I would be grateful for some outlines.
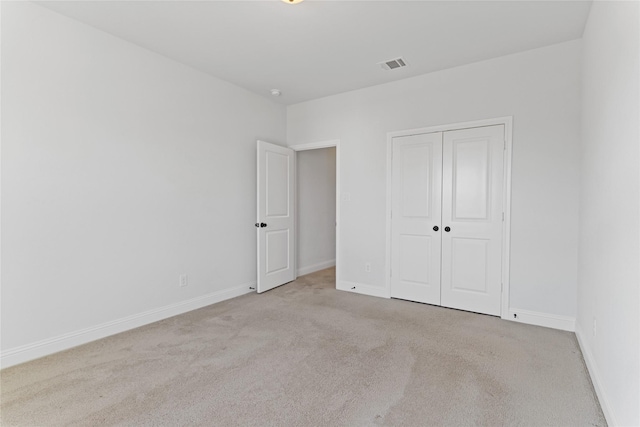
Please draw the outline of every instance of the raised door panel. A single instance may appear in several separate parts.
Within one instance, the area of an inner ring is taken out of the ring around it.
[[[289,230],[285,230],[265,231],[266,247],[266,265],[265,272],[268,277],[289,268],[289,255],[290,251],[289,240]]]
[[[442,305],[449,307],[493,315],[501,315],[501,277],[503,210],[504,151],[504,125],[444,132],[443,146],[442,243]]]
[[[268,150],[265,154],[266,158],[266,195],[265,218],[281,217],[285,217],[289,215],[289,182],[290,178],[289,173],[289,163],[291,159],[286,155]]]
[[[468,238],[451,238],[451,289],[462,291],[482,293],[486,293],[488,289],[488,264],[489,246],[490,242],[488,239]]]
[[[431,160],[433,156],[433,148],[432,144],[407,144],[398,146],[398,152],[400,163],[400,172],[401,180],[400,184],[401,198],[398,214],[404,218],[418,218],[429,219],[432,212],[431,206],[432,202],[431,198],[433,181]]]
[[[486,138],[454,141],[452,149],[453,161],[452,194],[452,215],[455,220],[487,220],[490,201],[489,169],[490,165],[490,140]]]
[[[392,297],[433,304],[440,304],[440,258],[441,244],[440,233],[432,228],[440,225],[441,189],[442,133],[425,134],[394,138],[393,143],[392,182],[392,192],[391,293]]]
[[[404,234],[400,234],[398,238],[399,254],[399,267],[397,272],[399,276],[400,282],[420,284],[431,286],[436,284],[431,283],[429,261],[433,257],[432,252],[433,243],[431,236]]]

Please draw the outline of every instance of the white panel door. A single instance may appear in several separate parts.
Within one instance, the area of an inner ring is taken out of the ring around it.
[[[440,304],[441,233],[440,229],[441,217],[442,133],[433,133],[393,138],[392,170],[391,279],[391,297],[433,304]]]
[[[501,315],[501,288],[504,160],[504,125],[497,125],[454,131],[444,132],[443,143],[442,256],[442,279],[441,302],[443,306],[493,315]]]
[[[294,150],[258,140],[257,149],[257,269],[257,292],[260,293],[289,282],[295,279],[294,264],[295,249],[294,220],[294,185],[295,181],[294,172]]]

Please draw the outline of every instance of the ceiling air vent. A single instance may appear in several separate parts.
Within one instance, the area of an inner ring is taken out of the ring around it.
[[[391,70],[399,68],[406,67],[407,66],[406,62],[402,57],[394,59],[385,61],[384,61],[378,64],[384,69],[387,70]]]

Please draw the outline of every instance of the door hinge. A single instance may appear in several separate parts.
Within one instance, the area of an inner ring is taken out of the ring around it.
[[[502,221],[506,220],[505,219],[505,215],[503,211],[502,213]]]

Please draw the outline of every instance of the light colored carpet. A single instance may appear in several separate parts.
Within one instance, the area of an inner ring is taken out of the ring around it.
[[[387,300],[334,290],[333,268],[309,275],[262,295],[250,294],[111,337],[29,363],[1,371],[1,425],[136,425],[362,426],[366,425],[451,426],[472,425],[505,426],[606,426],[573,333],[509,322],[492,317],[397,300]]]

